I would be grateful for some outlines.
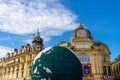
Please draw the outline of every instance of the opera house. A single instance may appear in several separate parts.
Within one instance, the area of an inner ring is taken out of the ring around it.
[[[70,42],[62,41],[61,41],[56,45],[61,46],[62,46],[66,47],[70,49],[76,54],[82,65],[83,73],[83,80],[107,80],[120,79],[120,58],[116,59],[116,61],[112,63],[110,61],[110,54],[111,54],[109,49],[107,45],[101,41],[96,41],[94,40],[92,35],[90,31],[82,26],[84,25],[79,24],[77,28],[74,30],[73,31],[70,38]],[[6,56],[0,59],[0,80],[31,80],[30,75],[30,73],[31,65],[35,57],[38,53],[44,49],[43,39],[40,37],[39,32],[40,31],[37,31],[36,35],[32,40],[32,45],[28,44],[22,46],[20,50],[16,49],[11,53],[7,53]]]

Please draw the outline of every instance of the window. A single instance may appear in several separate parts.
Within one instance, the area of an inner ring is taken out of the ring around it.
[[[90,60],[88,55],[86,54],[80,54],[78,57],[79,59],[82,64],[85,63],[90,63]]]
[[[30,50],[30,47],[27,47],[27,52],[31,51]]]
[[[107,75],[107,71],[106,66],[103,66],[103,75]]]
[[[84,30],[78,30],[77,35],[79,37],[87,37],[87,32]]]
[[[103,62],[106,62],[107,60],[107,58],[105,54],[103,57]]]
[[[119,65],[117,64],[116,66],[117,74],[119,74]]]
[[[22,72],[21,77],[23,77],[24,72]]]
[[[6,72],[6,67],[5,69],[5,74]]]
[[[29,57],[30,57],[31,60],[32,58],[32,54],[31,53]]]
[[[91,66],[89,56],[86,54],[80,54],[78,57],[79,59],[82,64],[84,76],[87,76],[93,73],[91,71]]]
[[[120,62],[119,64],[119,72],[120,70]]]
[[[19,71],[19,66],[17,64],[16,69],[16,71]]]
[[[29,70],[29,75],[30,77],[31,70]]]
[[[10,66],[8,69],[8,74],[10,71]]]
[[[111,67],[109,65],[108,70],[108,75],[111,76]]]
[[[22,64],[21,70],[24,70],[24,64]]]
[[[18,71],[16,74],[16,78],[18,78]]]
[[[14,73],[14,67],[13,65],[12,70]]]
[[[89,66],[84,66],[84,70],[83,68],[85,74],[86,74],[90,73]]]
[[[14,62],[15,64],[15,59]]]

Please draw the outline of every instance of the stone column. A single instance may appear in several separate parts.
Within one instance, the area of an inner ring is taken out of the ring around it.
[[[19,67],[18,70],[19,68],[18,73],[18,78],[20,78],[20,65],[19,63]]]
[[[103,71],[102,61],[101,58],[102,60],[102,55],[100,55],[100,72],[102,75]]]
[[[95,65],[96,75],[98,72],[98,61],[99,63],[97,56],[97,54],[95,54]]]
[[[96,54],[94,54],[94,62],[93,60],[94,64],[94,74],[98,73],[96,71]]]
[[[95,75],[94,76],[95,80],[102,80],[102,75],[101,77],[100,71],[101,67],[100,69],[101,64],[100,61],[101,60],[100,57],[99,52],[98,54],[94,54],[94,59],[95,71]]]
[[[96,54],[96,65],[97,75],[99,72],[99,61],[98,54]]]
[[[108,75],[109,75],[108,70],[108,66],[106,66],[107,74]]]
[[[102,63],[101,58],[101,54],[99,52],[98,57],[98,68],[99,74],[102,74]]]
[[[25,62],[24,67],[24,74],[25,76],[24,75],[25,79],[29,76],[27,76],[28,72],[27,74],[28,66],[28,61],[27,63],[28,58],[28,54],[24,56],[27,56],[25,58],[25,60],[24,64]]]

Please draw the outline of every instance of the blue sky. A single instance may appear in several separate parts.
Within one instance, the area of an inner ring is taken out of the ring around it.
[[[72,31],[76,28],[78,23],[82,23],[92,34],[94,40],[98,40],[102,41],[106,44],[107,44],[110,50],[111,54],[111,61],[113,61],[120,53],[120,36],[119,38],[120,30],[120,5],[120,1],[118,0],[68,0],[8,0],[0,0],[0,57],[5,56],[6,53],[12,51],[14,47],[20,49],[22,45],[25,45],[26,43],[30,43],[31,38],[36,35],[35,34],[37,29],[39,26],[41,37],[45,39],[44,40],[45,47],[56,45],[59,41],[64,40],[69,42]]]

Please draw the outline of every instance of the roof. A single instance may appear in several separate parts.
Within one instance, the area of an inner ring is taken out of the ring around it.
[[[84,38],[87,38],[92,39],[92,36],[89,30],[85,29],[82,24],[79,24],[78,27],[79,28],[77,28],[72,32],[71,39],[82,38],[80,39]]]

